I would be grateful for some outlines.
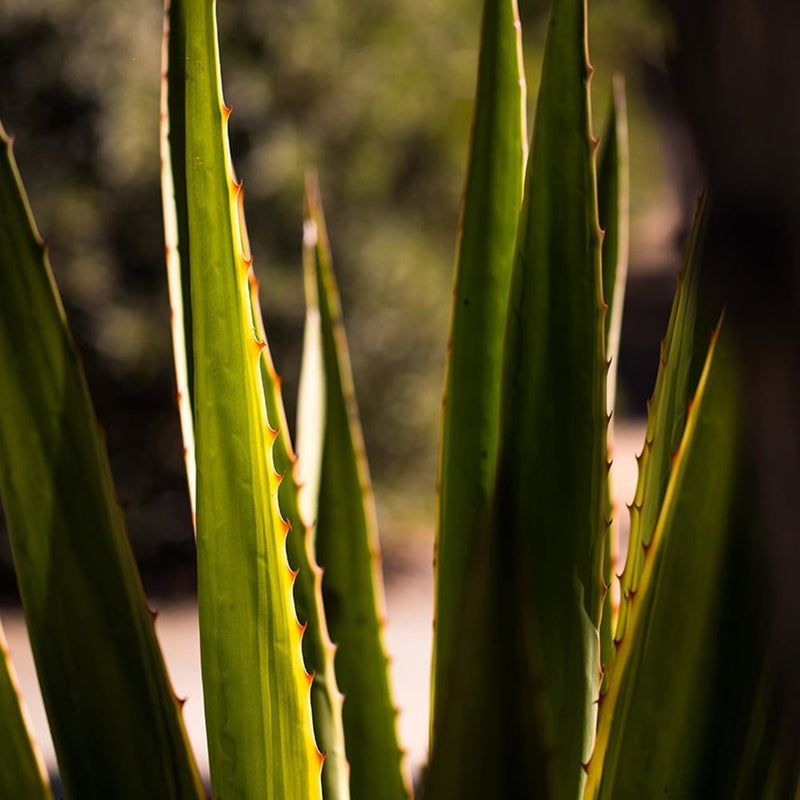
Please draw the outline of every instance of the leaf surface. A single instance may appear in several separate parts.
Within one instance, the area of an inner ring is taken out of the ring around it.
[[[509,700],[509,713],[519,715],[524,747],[539,737],[538,749],[548,754],[551,796],[578,798],[593,740],[600,672],[598,628],[603,597],[602,556],[607,525],[606,398],[606,360],[594,141],[591,130],[585,1],[555,0],[551,11],[512,280],[502,387],[500,454],[494,518],[498,549],[498,567],[505,572],[503,617],[512,620],[509,654],[520,681],[527,681],[528,694]],[[536,719],[538,733],[533,731],[529,719]]]
[[[797,787],[798,767],[795,745],[782,741],[776,675],[769,645],[772,626],[764,568],[758,555],[757,538],[763,524],[754,513],[752,469],[743,444],[743,421],[734,342],[725,328],[713,342],[674,459],[655,531],[650,536],[636,589],[627,597],[628,620],[607,676],[608,691],[603,698],[596,747],[590,766],[586,796],[609,798],[650,795],[682,797],[790,797]]]
[[[178,1],[170,8],[170,67],[178,81],[184,79],[184,109],[170,105],[173,114],[184,115],[182,124],[170,125],[171,132],[186,139],[171,141],[173,162],[183,149],[191,294],[194,371],[193,399],[197,486],[196,516],[201,652],[212,785],[215,797],[319,798],[321,758],[313,737],[310,696],[311,677],[304,669],[301,651],[302,628],[296,617],[292,591],[294,576],[287,559],[285,538],[289,527],[278,507],[279,476],[273,463],[273,443],[277,433],[268,420],[261,364],[266,344],[254,326],[251,294],[252,262],[239,208],[241,185],[235,179],[230,159],[227,128],[230,111],[222,101],[215,5],[199,0]]]
[[[734,503],[740,452],[740,412],[729,342],[718,342],[711,349],[689,415],[656,528],[650,540],[639,585],[634,596],[628,598],[629,616],[626,632],[618,647],[608,678],[608,691],[603,701],[596,751],[592,759],[587,796],[609,798],[648,795],[684,797],[697,796],[697,774],[702,771],[704,725],[714,682],[715,664],[715,632],[720,621],[726,570],[726,552],[736,529]]]
[[[627,558],[621,581],[621,606],[615,633],[616,641],[623,637],[627,622],[628,598],[637,591],[646,553],[657,523],[672,467],[672,456],[678,449],[686,422],[686,413],[707,354],[708,343],[714,327],[713,317],[699,311],[697,298],[699,265],[707,222],[707,202],[704,197],[699,204],[683,266],[679,277],[666,335],[661,347],[659,368],[652,397],[648,405],[648,420],[643,449],[638,459],[639,473],[634,501],[630,509],[630,532]]]
[[[484,4],[474,118],[458,240],[443,407],[435,570],[435,621],[432,675],[431,752],[433,780],[452,785],[470,782],[463,774],[463,746],[454,742],[466,733],[453,714],[455,705],[470,701],[459,695],[457,672],[473,667],[457,654],[468,643],[456,644],[456,638],[473,636],[461,624],[466,596],[472,589],[468,578],[480,535],[486,531],[496,478],[500,389],[504,333],[527,146],[525,123],[525,90],[517,0],[489,0]],[[452,754],[438,762],[438,749]]]
[[[261,368],[268,417],[278,431],[273,448],[275,468],[282,477],[278,496],[281,509],[291,527],[287,536],[287,551],[290,564],[297,572],[294,587],[294,594],[298,617],[304,626],[303,651],[306,667],[314,676],[311,691],[312,713],[317,744],[325,756],[322,772],[323,797],[327,800],[346,800],[349,796],[349,767],[345,754],[342,708],[343,697],[338,688],[334,665],[335,648],[330,640],[322,597],[322,571],[316,562],[313,541],[319,483],[309,483],[308,471],[300,471],[301,464],[293,451],[278,377],[267,348],[262,353]],[[322,449],[320,420],[325,396],[318,308],[315,302],[307,311],[306,337],[300,383],[311,398],[299,411],[298,434],[303,430],[314,439],[320,454]],[[267,341],[260,306],[257,281],[251,281],[251,297],[254,326],[260,339]],[[308,459],[314,447],[313,440],[300,453]],[[309,381],[309,371],[316,373],[314,380]],[[304,260],[309,257],[308,248],[304,248]],[[316,281],[311,267],[311,279]]]
[[[624,81],[620,75],[615,75],[613,85],[611,108],[601,140],[598,156],[598,204],[599,220],[603,233],[602,247],[603,295],[606,306],[605,323],[606,355],[608,363],[607,384],[607,407],[612,414],[615,406],[616,382],[623,307],[628,264],[629,212],[629,173],[626,99]],[[606,590],[601,621],[601,662],[604,668],[610,662],[620,594],[617,576],[619,556],[619,532],[618,515],[609,481],[607,485],[607,514],[609,522],[603,556],[603,573]],[[608,437],[609,461],[613,458],[613,417],[609,425]]]
[[[505,590],[496,584],[491,521],[498,458],[500,393],[504,335],[527,148],[525,87],[517,0],[485,0],[483,11],[475,104],[457,249],[443,405],[435,563],[435,613],[432,682],[430,760],[425,779],[425,795],[432,798],[481,798],[520,790],[508,758],[519,750],[504,715],[508,694],[513,691],[508,670],[497,648],[505,633],[496,603],[497,593]]]
[[[312,271],[317,293],[309,292],[308,303],[310,310],[318,303],[325,383],[324,429],[320,463],[318,513],[315,542],[317,558],[323,570],[322,589],[330,635],[336,646],[335,671],[344,696],[343,719],[347,760],[350,765],[350,792],[354,799],[409,797],[408,783],[402,767],[402,753],[397,740],[396,711],[391,696],[387,661],[382,632],[386,615],[380,564],[376,514],[356,404],[338,293],[332,269],[326,228],[315,182],[307,182],[305,231],[306,267]]]
[[[193,408],[194,362],[192,326],[190,262],[189,255],[189,227],[185,155],[186,138],[185,97],[186,69],[184,58],[186,48],[184,28],[176,17],[173,21],[168,1],[165,5],[160,104],[160,137],[162,203],[173,350],[177,392],[177,402],[180,419],[189,494],[193,520],[196,508],[196,471]]]
[[[0,285],[0,486],[30,639],[65,792],[71,797],[163,798],[198,798],[204,795],[157,641],[113,486],[104,442],[91,405],[78,354],[68,331],[48,263],[46,249],[35,228],[5,133],[0,127]]]

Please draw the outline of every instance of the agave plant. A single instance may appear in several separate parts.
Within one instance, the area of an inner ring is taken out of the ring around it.
[[[701,204],[671,313],[642,451],[619,605],[614,599],[617,526],[608,481],[611,417],[627,252],[627,143],[623,85],[618,81],[600,149],[592,133],[585,0],[553,0],[529,156],[519,24],[515,0],[485,0],[471,148],[458,243],[442,432],[436,555],[430,759],[422,791],[429,798],[789,797],[798,789],[798,767],[780,746],[765,591],[752,548],[753,519],[740,431],[736,348],[719,314],[696,291],[707,205]],[[402,798],[411,794],[397,738],[382,635],[384,616],[374,509],[317,180],[307,179],[303,246],[307,316],[295,453],[268,344],[243,214],[243,190],[230,161],[213,2],[173,0],[165,16],[162,140],[164,215],[178,396],[197,542],[201,648],[212,793],[216,798]],[[11,152],[6,134],[0,173],[0,483],[24,608],[65,792],[79,798],[203,797],[204,792],[159,650],[80,365]],[[0,663],[0,797],[38,798],[50,792],[5,658]]]

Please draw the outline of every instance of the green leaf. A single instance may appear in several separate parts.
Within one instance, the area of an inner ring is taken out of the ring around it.
[[[333,666],[333,649],[329,639],[323,613],[319,571],[307,547],[309,532],[300,508],[303,498],[315,493],[307,490],[301,493],[295,475],[296,458],[293,451],[280,390],[280,383],[269,353],[265,347],[260,364],[268,420],[277,433],[273,447],[274,468],[282,477],[278,496],[280,509],[291,526],[287,539],[287,551],[290,564],[298,573],[293,587],[298,619],[304,624],[303,651],[308,670],[315,675],[311,690],[312,713],[318,746],[325,755],[322,773],[323,795],[327,798],[345,798],[349,795],[341,716],[342,698],[337,686]],[[193,352],[185,344],[192,341],[188,242],[189,236],[184,155],[185,125],[183,110],[185,99],[185,73],[182,60],[185,44],[179,25],[173,36],[165,38],[165,67],[170,49],[180,57],[171,57],[176,69],[165,71],[162,95],[162,150],[164,154],[162,176],[168,271],[179,405],[193,511],[195,478],[194,435],[191,398]],[[266,341],[258,294],[258,282],[253,278],[250,282],[252,321],[260,341]],[[247,251],[245,220],[240,214],[240,232]]]
[[[598,208],[600,225],[603,231],[602,250],[603,297],[607,307],[605,317],[606,350],[609,366],[607,403],[608,409],[613,409],[615,402],[616,376],[628,264],[629,236],[629,166],[627,108],[624,78],[618,74],[614,76],[611,107],[604,131],[601,137],[598,155]]]
[[[617,370],[624,298],[628,264],[629,220],[629,174],[627,116],[624,80],[621,75],[615,75],[613,82],[612,100],[608,119],[600,143],[598,158],[598,203],[599,221],[603,231],[602,256],[604,301],[607,305],[605,320],[606,357],[608,362],[607,387],[607,408],[613,412],[615,402]],[[603,556],[603,574],[606,587],[600,631],[601,663],[605,668],[611,660],[613,637],[619,603],[619,585],[616,577],[619,558],[619,531],[617,510],[613,504],[610,480],[607,489],[607,515],[611,522],[608,528]],[[609,461],[613,456],[613,418],[609,426]]]
[[[798,761],[781,737],[778,685],[770,645],[773,622],[756,535],[764,524],[754,513],[754,486],[749,461],[742,447],[742,420],[732,339],[723,332],[711,348],[673,465],[658,522],[647,549],[637,590],[628,599],[628,622],[608,675],[608,691],[602,703],[597,742],[589,769],[587,797],[669,796],[680,797],[790,797],[797,791]]]
[[[186,738],[177,701],[171,689],[124,526],[123,516],[114,491],[103,440],[91,405],[79,357],[70,336],[48,264],[46,250],[35,228],[5,133],[0,126],[3,153],[0,159],[0,296],[0,487],[29,634],[66,795],[76,797],[163,798],[198,798],[204,795]]]
[[[313,526],[307,521],[315,519],[318,496],[318,473],[315,484],[309,484],[308,471],[299,472],[302,465],[293,451],[280,388],[280,379],[275,370],[269,351],[265,349],[262,356],[261,369],[268,418],[278,431],[273,448],[274,467],[282,477],[278,496],[281,509],[291,527],[287,537],[287,551],[290,565],[297,571],[294,587],[294,596],[299,620],[304,624],[303,651],[306,667],[314,676],[311,691],[312,713],[317,744],[325,756],[322,771],[322,796],[328,800],[347,800],[349,796],[349,766],[346,759],[342,718],[343,697],[338,688],[334,665],[335,649],[330,639],[322,598],[322,571],[316,562],[313,550]],[[306,338],[300,384],[308,398],[298,411],[305,424],[298,423],[298,431],[317,438],[317,447],[321,455],[322,415],[325,393],[321,371],[315,380],[309,380],[309,373],[322,369],[321,336],[317,303],[307,310]],[[266,342],[266,337],[258,293],[258,282],[254,280],[250,282],[254,326],[260,339]],[[314,447],[311,441],[299,453],[307,459]],[[309,268],[316,291],[313,263]],[[314,257],[305,247],[304,258]]]
[[[473,632],[462,625],[465,598],[472,590],[469,576],[481,533],[485,531],[494,491],[498,441],[498,427],[503,341],[517,223],[521,201],[527,138],[525,130],[525,91],[517,0],[487,0],[483,12],[481,45],[471,143],[457,249],[450,336],[444,394],[439,479],[439,496],[435,570],[435,613],[431,721],[431,765],[427,781],[455,787],[456,776],[464,777],[462,740],[466,727],[456,720],[453,712],[466,701],[459,673],[474,666],[474,656],[456,654],[469,643],[455,644],[460,637],[473,640]],[[439,754],[451,753],[440,760]]]
[[[160,106],[160,137],[162,202],[173,349],[173,355],[177,388],[177,403],[180,417],[189,495],[193,518],[196,508],[196,470],[192,391],[194,380],[194,355],[192,347],[192,323],[189,242],[189,222],[186,191],[185,145],[186,141],[185,98],[186,68],[184,57],[186,51],[185,32],[179,20],[172,21],[168,1],[165,6]]]
[[[0,624],[0,751],[3,755],[4,763],[0,775],[0,797],[15,798],[24,798],[31,800],[50,800],[52,793],[41,755],[32,738],[22,698],[19,693],[3,630]]]
[[[655,532],[651,537],[637,593],[628,599],[629,619],[608,677],[609,687],[604,699],[595,753],[591,762],[587,797],[672,796],[676,797],[721,796],[698,794],[698,774],[703,773],[705,725],[716,674],[715,647],[725,594],[728,551],[739,528],[736,486],[740,471],[740,410],[730,343],[721,340],[711,348],[685,428]]]
[[[709,340],[714,327],[713,317],[707,312],[701,313],[698,308],[697,295],[699,264],[708,216],[708,204],[704,198],[699,204],[686,256],[679,278],[666,335],[661,347],[661,356],[654,392],[648,406],[648,420],[643,449],[639,457],[639,475],[634,500],[630,508],[630,530],[627,560],[621,579],[621,605],[615,635],[616,641],[623,638],[627,622],[628,598],[637,591],[647,549],[656,526],[672,468],[672,457],[679,446],[686,422],[686,409],[695,389],[706,355]]]
[[[229,111],[222,102],[214,5],[198,0],[173,3],[170,14],[171,35],[186,45],[183,52],[170,49],[170,68],[185,76],[185,105],[182,125],[170,125],[173,135],[185,134],[185,143],[173,141],[173,161],[182,148],[185,168],[194,360],[193,401],[196,445],[198,578],[202,664],[212,785],[215,797],[319,798],[321,758],[314,743],[309,695],[311,679],[303,667],[301,653],[302,628],[296,619],[292,591],[294,577],[287,560],[285,540],[289,525],[278,510],[279,475],[273,466],[272,447],[277,432],[269,427],[261,369],[262,352],[267,348],[254,326],[251,298],[252,260],[241,220],[241,184],[236,182],[230,160],[227,129]]]
[[[307,184],[304,245],[307,251],[305,264],[315,272],[316,292],[307,297],[311,311],[318,301],[325,380],[324,433],[320,466],[316,553],[323,571],[322,590],[331,638],[336,643],[336,675],[344,696],[343,717],[347,758],[351,766],[350,791],[354,799],[409,797],[408,783],[402,769],[396,729],[396,712],[390,693],[387,659],[382,639],[385,611],[374,502],[359,422],[337,288],[332,270],[327,235],[316,186],[313,180]]]
[[[550,753],[551,793],[561,798],[579,797],[584,776],[581,766],[591,755],[599,687],[598,628],[603,597],[602,556],[606,526],[606,362],[595,168],[596,142],[591,133],[585,1],[557,0],[552,6],[513,273],[503,373],[500,452],[495,515],[499,567],[506,575],[497,590],[506,592],[502,617],[511,620],[510,671],[531,689],[509,702],[510,712],[519,715],[524,747]],[[527,720],[537,721],[535,732]]]

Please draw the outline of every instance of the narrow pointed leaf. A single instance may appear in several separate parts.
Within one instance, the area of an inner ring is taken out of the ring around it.
[[[230,161],[227,128],[229,112],[222,101],[214,4],[197,0],[172,2],[169,25],[175,42],[184,41],[184,51],[170,49],[170,69],[185,75],[184,122],[169,127],[172,134],[185,136],[184,149],[194,360],[193,400],[197,479],[198,588],[200,612],[201,653],[212,786],[215,797],[313,798],[321,795],[319,755],[314,744],[309,697],[311,678],[302,665],[301,628],[296,618],[292,592],[293,576],[286,557],[285,540],[288,527],[278,507],[279,476],[273,464],[272,446],[276,433],[269,425],[260,365],[265,344],[254,327],[251,300],[252,260],[241,223],[238,185]]]
[[[49,269],[46,250],[35,228],[4,131],[0,128],[0,286],[0,487],[27,625],[65,793],[71,797],[162,798],[198,798],[204,795],[184,731],[178,703],[171,689],[124,526],[105,451],[80,364]]]
[[[485,531],[494,490],[498,440],[499,399],[505,323],[527,144],[525,125],[525,85],[522,63],[519,20],[516,0],[486,0],[484,7],[472,137],[457,250],[443,410],[435,571],[435,619],[432,675],[431,760],[428,781],[458,790],[455,775],[469,782],[463,768],[463,745],[459,741],[470,726],[456,716],[470,700],[463,696],[463,671],[480,669],[478,653],[457,655],[456,638],[465,637],[476,645],[471,623],[464,623],[465,595],[474,590],[468,577],[481,533]]]
[[[598,204],[599,220],[603,233],[602,251],[603,295],[606,306],[605,324],[606,356],[608,362],[607,385],[607,408],[614,413],[619,347],[628,263],[629,211],[629,179],[627,117],[624,81],[620,75],[616,75],[613,82],[612,103],[598,153]],[[603,573],[606,590],[601,621],[601,662],[604,667],[610,662],[620,594],[617,576],[619,569],[619,514],[613,502],[610,480],[607,486],[607,515],[610,520],[603,557]],[[608,431],[609,462],[613,457],[613,416]]]
[[[186,190],[185,140],[185,96],[186,69],[184,59],[186,48],[184,29],[176,19],[172,32],[168,2],[165,7],[160,106],[160,137],[162,202],[173,349],[177,391],[177,402],[181,425],[188,488],[193,520],[196,507],[196,473],[193,410],[192,406],[194,358],[193,352],[189,247],[189,223]]]
[[[741,528],[735,501],[740,462],[740,413],[730,341],[718,341],[711,349],[689,415],[656,528],[652,536],[637,592],[629,601],[629,616],[625,637],[620,641],[608,678],[608,691],[604,699],[595,754],[592,758],[587,796],[610,798],[649,795],[682,797],[709,796],[700,791],[708,760],[705,746],[716,671],[725,666],[715,660],[725,593],[730,547]]]
[[[608,674],[608,690],[602,702],[596,749],[590,764],[586,797],[612,798],[655,794],[679,797],[791,797],[797,790],[798,773],[797,746],[781,737],[778,684],[770,651],[771,619],[765,575],[755,543],[762,523],[755,514],[752,471],[742,446],[742,421],[733,344],[724,331],[712,347],[690,410],[655,530],[651,537],[637,590],[628,599],[628,622]]]
[[[287,550],[290,566],[298,572],[293,588],[298,618],[305,627],[303,638],[303,651],[306,669],[314,675],[311,691],[312,714],[317,745],[325,757],[322,770],[322,788],[324,800],[347,800],[349,796],[349,766],[346,761],[342,717],[343,697],[338,688],[334,665],[335,649],[330,639],[322,598],[322,572],[316,562],[313,550],[313,526],[307,521],[316,519],[317,485],[308,485],[305,471],[300,474],[298,458],[293,451],[278,377],[268,349],[264,349],[261,362],[261,374],[264,387],[268,420],[278,432],[273,447],[274,466],[282,478],[278,495],[281,511],[291,526],[287,537]],[[322,359],[318,309],[315,305],[307,311],[306,342],[301,373],[305,378],[305,390],[323,404],[325,395],[321,374],[309,386],[310,363],[321,369]],[[252,279],[250,287],[254,326],[260,339],[267,341],[258,293],[258,282]],[[321,423],[303,425],[306,431],[312,429],[314,435],[321,436]],[[306,408],[306,414],[318,420],[322,406],[313,405],[319,409],[319,415]]]
[[[275,467],[283,476],[279,492],[279,499],[283,513],[291,525],[287,540],[287,550],[290,564],[298,573],[293,587],[298,618],[305,627],[303,638],[303,651],[306,667],[315,677],[310,692],[317,745],[325,756],[322,772],[323,797],[327,800],[346,800],[349,796],[349,766],[346,759],[342,715],[343,696],[339,690],[334,667],[335,649],[331,641],[325,617],[322,595],[322,572],[317,564],[312,550],[313,526],[308,525],[302,510],[302,499],[308,488],[294,477],[298,462],[288,442],[280,433],[274,444]],[[278,395],[271,396],[268,389],[267,407],[271,418],[285,418],[282,403]],[[265,369],[274,374],[274,369],[264,359]]]
[[[347,758],[350,764],[350,791],[355,800],[377,798],[406,798],[409,793],[396,733],[396,710],[392,702],[382,629],[386,619],[374,503],[358,416],[338,294],[332,270],[326,228],[314,181],[307,184],[305,247],[313,250],[305,263],[315,271],[321,328],[325,379],[325,413],[316,538],[317,559],[323,570],[322,590],[331,638],[336,645],[336,675],[344,696],[343,717]]]
[[[661,347],[661,357],[654,392],[648,406],[648,420],[643,449],[639,457],[639,474],[635,496],[631,509],[629,544],[625,567],[621,579],[621,605],[614,638],[619,641],[623,638],[627,622],[628,598],[637,591],[647,549],[656,526],[672,467],[672,456],[679,446],[685,425],[688,404],[694,393],[707,351],[708,342],[714,326],[713,317],[698,310],[697,290],[699,263],[707,221],[707,201],[703,199],[698,208],[685,260],[679,278],[666,335]]]
[[[629,238],[629,166],[627,108],[624,80],[621,75],[614,75],[612,101],[608,119],[600,143],[598,155],[598,209],[600,226],[603,231],[602,252],[603,295],[606,306],[605,321],[606,350],[609,363],[607,405],[610,410],[614,408],[619,347],[628,264]]]
[[[507,599],[505,616],[513,620],[511,656],[521,679],[527,679],[529,697],[509,702],[523,725],[534,718],[550,761],[553,797],[578,798],[584,777],[582,766],[591,752],[599,687],[598,627],[603,596],[602,555],[606,530],[606,376],[599,230],[596,204],[595,145],[591,130],[588,87],[590,74],[586,41],[586,6],[584,0],[556,0],[552,7],[514,264],[503,374],[500,456],[494,520]]]
[[[52,794],[40,752],[32,738],[22,697],[19,692],[2,627],[0,624],[0,751],[3,755],[3,768],[0,772],[0,797],[15,798],[24,798],[31,800],[50,800]]]

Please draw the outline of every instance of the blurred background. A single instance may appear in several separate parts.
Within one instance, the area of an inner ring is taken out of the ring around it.
[[[433,521],[440,400],[455,240],[476,69],[480,8],[479,0],[224,0],[219,5],[225,97],[232,108],[231,141],[237,173],[245,181],[248,220],[269,335],[292,420],[301,345],[303,304],[300,262],[302,179],[307,166],[318,167],[341,290],[359,398],[389,567],[399,563],[410,540],[429,546]],[[112,466],[148,591],[162,594],[192,590],[193,549],[175,402],[162,238],[158,166],[158,104],[162,10],[158,0],[119,3],[108,0],[4,0],[0,17],[0,118],[16,140],[15,150],[40,229],[50,243],[52,264],[85,365],[99,419],[107,429]],[[602,130],[613,71],[625,72],[630,96],[633,210],[630,290],[625,312],[618,415],[640,415],[652,384],[687,221],[698,185],[673,108],[663,62],[663,31],[658,14],[647,0],[596,0],[591,3],[590,29],[596,133]],[[534,112],[548,4],[545,0],[521,0],[531,120]],[[7,538],[0,536],[0,593],[15,594]]]
[[[441,391],[455,243],[475,80],[480,14],[480,0],[221,0],[219,6],[224,92],[232,107],[231,143],[236,170],[245,183],[247,215],[270,342],[293,420],[301,344],[303,305],[300,259],[302,182],[305,168],[318,168],[339,281],[364,429],[377,498],[389,588],[400,575],[430,570]],[[52,264],[85,365],[99,420],[107,428],[110,459],[146,588],[154,598],[191,598],[195,587],[194,552],[176,407],[164,262],[158,166],[158,106],[162,13],[159,1],[3,0],[0,16],[0,120],[16,138],[15,151],[41,232],[49,241]],[[663,57],[664,25],[653,3],[646,0],[592,0],[590,28],[596,134],[602,130],[614,71],[625,73],[629,92],[633,216],[629,288],[624,317],[617,418],[640,418],[653,385],[675,277],[700,181],[673,104]],[[520,0],[529,96],[529,119],[532,123],[549,2]],[[8,542],[0,519],[0,600],[14,603],[16,594]]]

